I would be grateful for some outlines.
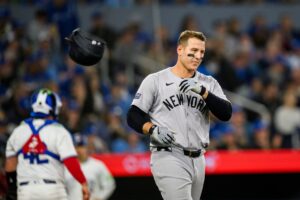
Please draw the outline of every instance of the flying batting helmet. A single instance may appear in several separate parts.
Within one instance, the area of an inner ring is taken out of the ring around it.
[[[62,105],[62,103],[60,97],[55,93],[48,89],[40,89],[40,90],[34,93],[31,98],[31,102],[32,112],[30,113],[31,117],[41,118],[49,116],[53,116],[56,119],[59,114],[60,109]]]
[[[86,32],[83,31],[78,28],[74,30],[73,29],[72,33],[69,38],[64,38],[67,40],[69,44],[69,48],[68,53],[70,57],[71,57],[73,61],[81,65],[88,66],[94,65],[100,61],[103,55],[105,47],[105,42],[101,39],[91,35]]]

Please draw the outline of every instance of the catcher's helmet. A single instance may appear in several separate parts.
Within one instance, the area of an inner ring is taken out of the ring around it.
[[[72,60],[81,65],[88,66],[94,65],[100,61],[103,55],[105,47],[105,42],[101,39],[91,35],[77,28],[78,29],[73,30],[72,33],[69,38],[65,38],[69,43],[69,49],[68,51],[69,55],[72,59]]]
[[[32,108],[31,117],[44,118],[42,117],[52,116],[56,119],[59,114],[60,109],[62,105],[62,103],[60,97],[55,93],[48,89],[40,89],[40,90],[34,93],[31,98],[31,106]]]

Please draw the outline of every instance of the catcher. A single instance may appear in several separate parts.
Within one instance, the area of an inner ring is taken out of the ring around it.
[[[19,126],[15,128],[7,143],[6,152],[6,159],[5,168],[8,186],[7,200],[58,200],[67,200],[67,195],[64,180],[64,165],[81,185],[82,192],[84,200],[89,200],[89,192],[86,179],[80,167],[70,133],[57,121],[58,114],[62,105],[60,98],[57,94],[47,89],[42,89],[33,94],[31,106],[32,108],[31,117],[23,121]]]

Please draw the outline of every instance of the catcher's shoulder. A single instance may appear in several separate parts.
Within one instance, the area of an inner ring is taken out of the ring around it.
[[[51,124],[51,129],[55,131],[57,131],[61,133],[70,134],[69,130],[62,124],[58,122],[54,122],[56,123]]]

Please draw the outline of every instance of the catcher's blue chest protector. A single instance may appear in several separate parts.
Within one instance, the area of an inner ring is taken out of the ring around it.
[[[49,162],[49,160],[47,159],[41,159],[38,155],[45,154],[55,159],[60,162],[60,156],[48,150],[48,149],[45,143],[41,141],[39,134],[40,130],[47,126],[48,125],[55,123],[57,123],[57,121],[53,120],[45,120],[44,124],[37,129],[34,127],[32,118],[30,118],[23,121],[30,127],[30,128],[32,132],[32,135],[18,152],[17,155],[21,154],[22,153],[24,157],[24,159],[29,159],[31,165],[32,164],[36,163],[37,164],[44,164]]]

